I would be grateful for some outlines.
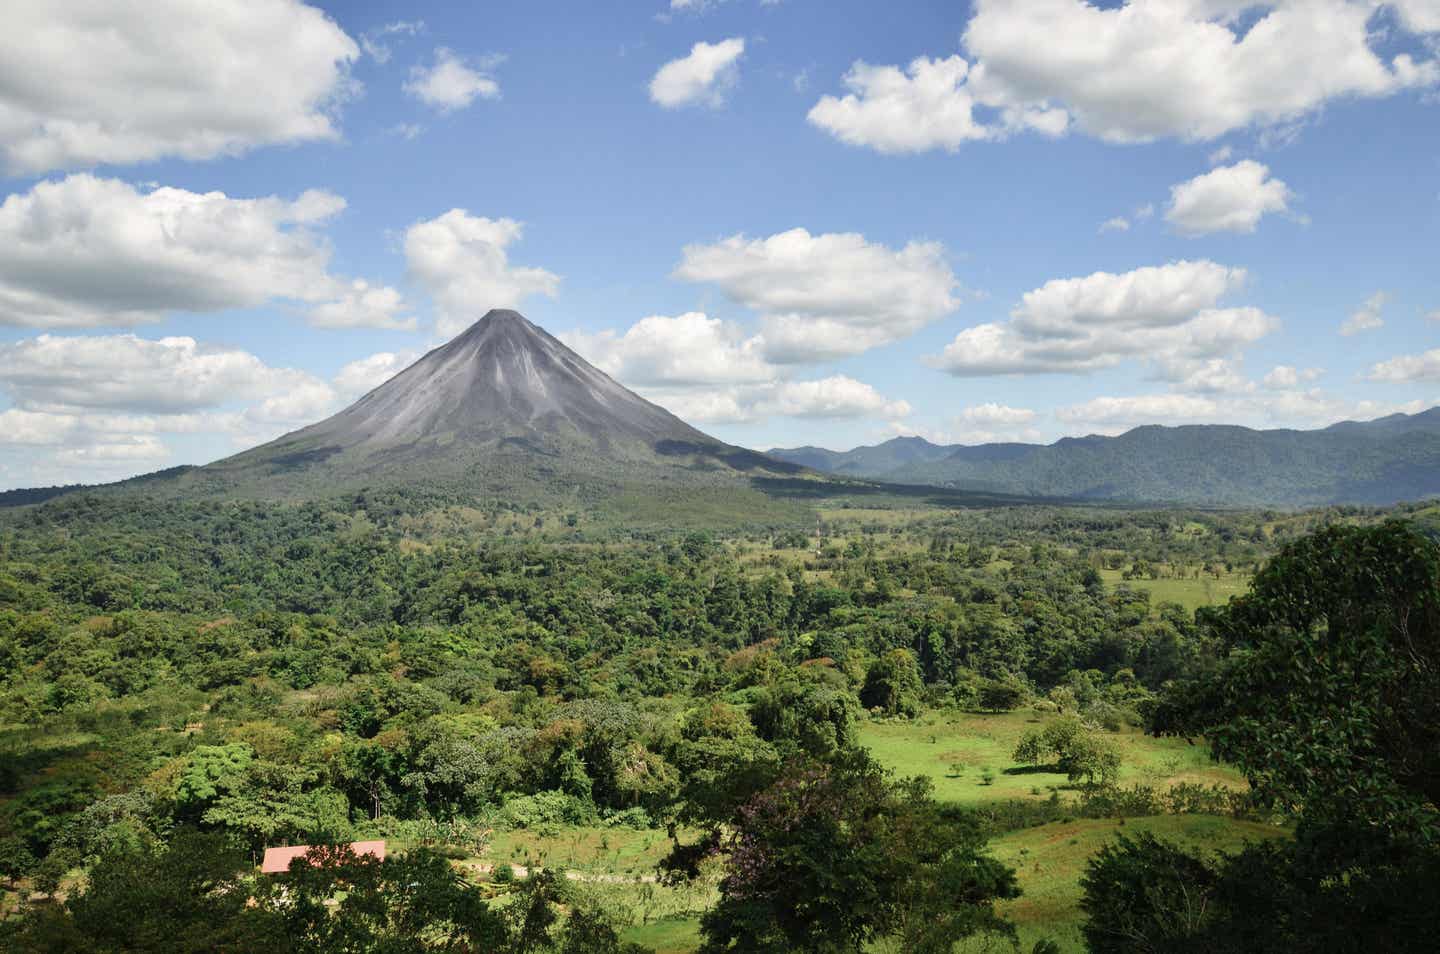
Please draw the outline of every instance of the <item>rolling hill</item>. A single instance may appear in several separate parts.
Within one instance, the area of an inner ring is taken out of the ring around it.
[[[772,457],[847,476],[979,491],[1114,501],[1135,501],[1230,506],[1308,506],[1342,503],[1379,505],[1440,495],[1440,407],[1412,415],[1397,414],[1367,422],[1342,422],[1320,430],[1258,430],[1230,425],[1142,426],[1115,437],[1093,436],[1063,439],[1049,445],[1003,443],[971,446],[934,444],[919,438],[898,438],[878,445],[839,452],[809,447],[770,450]]]

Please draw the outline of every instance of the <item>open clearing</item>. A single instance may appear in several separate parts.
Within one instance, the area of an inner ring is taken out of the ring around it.
[[[1053,719],[1026,709],[1002,714],[931,712],[914,721],[870,721],[860,725],[860,739],[882,764],[900,776],[923,775],[933,779],[936,799],[970,805],[1012,798],[1048,798],[1053,790],[1071,790],[1065,775],[1014,764],[1011,755],[1022,734]],[[1142,784],[1162,788],[1182,782],[1244,787],[1244,779],[1235,769],[1213,762],[1204,744],[1189,745],[1182,739],[1149,737],[1137,729],[1105,734],[1119,747],[1122,759],[1120,785]]]
[[[1028,951],[1039,938],[1049,937],[1059,943],[1063,951],[1083,954],[1085,949],[1080,929],[1084,918],[1078,906],[1082,892],[1078,883],[1087,861],[1107,841],[1119,834],[1135,835],[1146,831],[1189,847],[1215,851],[1236,851],[1247,841],[1285,837],[1285,831],[1265,824],[1204,815],[1184,815],[1123,819],[1080,819],[1012,832],[992,840],[990,846],[995,857],[1013,867],[1024,894],[1016,900],[1000,904],[998,909],[1017,925],[1022,951]],[[977,938],[955,949],[966,954],[991,950],[1010,950],[1009,944]]]
[[[1152,605],[1168,602],[1178,604],[1190,611],[1205,606],[1225,604],[1232,596],[1244,595],[1250,586],[1250,575],[1241,573],[1225,573],[1218,577],[1204,573],[1197,577],[1123,580],[1123,570],[1100,570],[1102,578],[1113,588],[1123,585],[1149,593]]]

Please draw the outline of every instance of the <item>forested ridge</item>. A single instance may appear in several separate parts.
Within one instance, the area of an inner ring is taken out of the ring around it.
[[[1318,430],[1261,430],[1229,425],[1141,426],[1115,436],[1066,437],[1050,445],[1009,443],[969,446],[932,444],[919,438],[897,438],[880,445],[837,452],[817,448],[775,449],[772,456],[826,471],[858,477],[1007,493],[1190,505],[1307,507],[1334,504],[1384,504],[1436,496],[1440,487],[1440,408],[1411,415],[1399,414],[1369,422],[1346,422]]]

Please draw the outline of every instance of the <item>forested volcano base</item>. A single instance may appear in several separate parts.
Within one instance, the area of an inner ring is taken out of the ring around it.
[[[1440,930],[1437,800],[1440,796],[1440,574],[1433,508],[1234,513],[1021,506],[952,510],[897,499],[723,521],[723,531],[639,529],[594,513],[388,493],[306,504],[171,502],[80,493],[0,514],[0,943],[15,951],[952,951],[1430,951]],[[260,876],[256,862],[267,845],[340,843],[386,838],[385,862],[332,850],[283,876]]]

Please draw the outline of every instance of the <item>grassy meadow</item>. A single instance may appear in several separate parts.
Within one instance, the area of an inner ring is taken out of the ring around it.
[[[998,714],[930,712],[913,721],[868,721],[860,726],[860,738],[880,762],[900,776],[926,776],[933,780],[937,800],[969,805],[1014,798],[1048,798],[1053,790],[1069,791],[1069,783],[1064,775],[1015,764],[1010,757],[1023,733],[1043,726],[1052,716],[1041,716],[1027,709]],[[1183,739],[1149,737],[1136,728],[1105,735],[1121,749],[1120,786],[1140,784],[1163,788],[1179,783],[1218,784],[1243,788],[1245,783],[1237,771],[1212,761],[1205,745],[1189,745]]]
[[[1015,868],[1024,895],[1000,908],[1017,927],[1023,951],[1045,936],[1054,939],[1065,952],[1082,952],[1079,880],[1087,860],[1115,834],[1148,831],[1185,845],[1219,851],[1238,849],[1246,840],[1285,837],[1283,828],[1203,814],[1122,819],[1073,819],[1007,833],[991,840],[993,855]],[[931,711],[912,721],[869,720],[860,726],[860,739],[882,763],[900,776],[924,775],[933,781],[937,799],[972,806],[1011,799],[1047,799],[1057,790],[1063,799],[1077,794],[1063,775],[1015,765],[1010,756],[1021,735],[1053,718],[1025,709],[1001,714]],[[485,863],[558,865],[600,882],[586,882],[630,924],[623,937],[665,954],[685,954],[699,948],[699,913],[713,898],[713,884],[677,890],[643,880],[669,845],[663,833],[605,829],[575,829],[544,833],[524,831],[497,833],[484,856]],[[1107,735],[1123,752],[1122,786],[1141,784],[1161,788],[1182,783],[1243,787],[1246,783],[1236,770],[1213,761],[1204,745],[1147,736],[1135,729]],[[1013,950],[1003,938],[978,938],[956,949],[967,954]]]
[[[1016,925],[1023,952],[1030,950],[1036,941],[1047,937],[1057,942],[1066,954],[1083,954],[1085,948],[1080,930],[1084,918],[1079,906],[1082,891],[1079,885],[1087,860],[1109,840],[1121,834],[1133,836],[1146,831],[1190,848],[1218,851],[1236,851],[1247,841],[1285,837],[1283,830],[1270,825],[1205,815],[1181,815],[1120,819],[1077,819],[1011,832],[990,841],[992,855],[1015,869],[1024,895],[997,907]],[[957,952],[1010,951],[1008,942],[979,938],[957,946]]]
[[[1122,585],[1149,593],[1153,604],[1168,602],[1178,604],[1190,611],[1203,606],[1225,604],[1231,597],[1242,595],[1248,590],[1250,579],[1249,573],[1223,572],[1218,576],[1202,572],[1198,577],[1123,580],[1123,571],[1106,569],[1099,572],[1111,587]]]

